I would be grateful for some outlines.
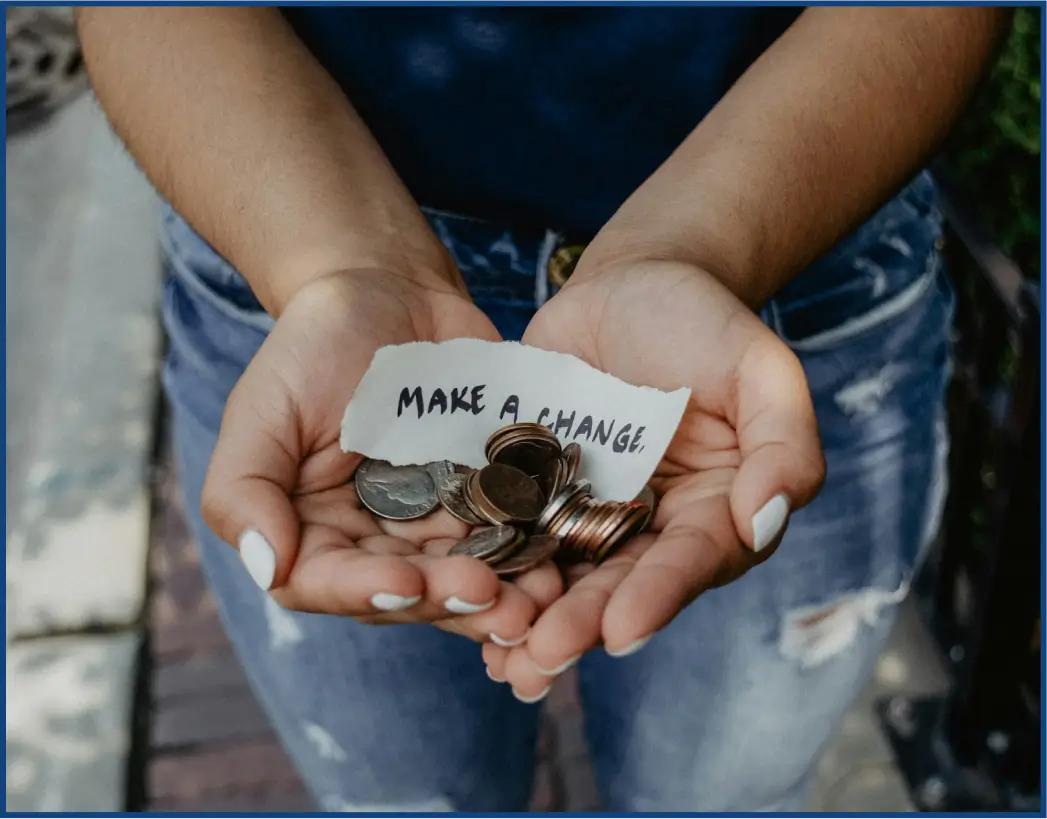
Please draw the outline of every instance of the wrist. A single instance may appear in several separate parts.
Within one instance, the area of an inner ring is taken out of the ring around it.
[[[621,211],[600,232],[585,250],[571,279],[581,281],[598,276],[603,270],[656,263],[682,264],[700,270],[716,279],[750,308],[757,309],[785,283],[775,283],[775,274],[759,262],[760,241],[740,223],[718,214],[705,218],[662,218],[662,212],[652,219],[636,217]]]
[[[347,280],[366,280],[394,287],[409,287],[440,292],[466,294],[467,290],[454,263],[446,249],[441,244],[425,254],[393,253],[362,253],[346,254],[331,250],[317,250],[299,257],[295,263],[265,272],[249,280],[260,302],[274,318],[278,318],[299,292],[316,284]]]

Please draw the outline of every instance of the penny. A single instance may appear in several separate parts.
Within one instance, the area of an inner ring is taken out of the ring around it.
[[[502,577],[511,578],[528,571],[553,558],[556,554],[560,546],[558,539],[549,535],[533,535],[527,540],[523,549],[515,555],[492,567],[495,573]]]
[[[355,472],[355,485],[361,501],[370,511],[383,518],[397,520],[407,520],[421,517],[430,513],[440,504],[431,474],[422,466],[394,466],[386,461],[365,459]]]
[[[599,548],[590,558],[591,562],[599,564],[610,558],[623,546],[636,535],[639,534],[649,513],[649,509],[639,503],[631,502],[624,505],[624,513],[617,528],[606,537],[603,544]]]
[[[645,485],[636,496],[634,500],[644,504],[646,506],[653,511],[657,502],[656,494],[649,484],[645,484]]]
[[[580,466],[582,450],[579,444],[575,443],[571,443],[562,449],[561,458],[564,460],[567,472],[565,483],[572,483],[577,477]]]
[[[500,428],[490,435],[485,444],[485,453],[489,461],[492,460],[492,456],[497,449],[509,441],[515,439],[545,439],[556,441],[556,436],[550,429],[542,425],[534,423],[517,423]]]
[[[454,556],[463,555],[483,560],[504,550],[516,542],[519,532],[514,526],[496,526],[475,532],[456,544],[448,554]]]
[[[437,487],[437,492],[439,500],[445,509],[456,518],[466,523],[475,526],[482,525],[488,522],[481,518],[471,509],[463,495],[464,485],[468,478],[466,474],[455,472],[444,477]]]
[[[496,463],[483,468],[475,476],[473,499],[482,516],[501,523],[518,522],[534,522],[542,512],[545,502],[538,484],[524,472],[511,466]]]
[[[521,440],[514,439],[491,453],[491,463],[503,464],[517,468],[529,476],[536,476],[544,465],[560,455],[560,444],[554,439],[532,438],[525,438]]]
[[[591,484],[583,480],[577,480],[567,486],[554,498],[548,503],[536,523],[535,528],[537,532],[547,531],[550,525],[562,511],[566,505],[579,496],[588,494],[591,489]]]
[[[557,457],[550,460],[540,469],[535,479],[538,483],[545,499],[549,501],[556,497],[563,489],[567,482],[567,466],[562,458]]]

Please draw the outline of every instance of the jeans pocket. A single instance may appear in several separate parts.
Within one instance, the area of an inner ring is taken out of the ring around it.
[[[921,175],[860,228],[844,239],[780,291],[768,304],[770,323],[782,339],[796,350],[824,349],[854,336],[867,332],[902,315],[933,290],[941,268],[941,216],[936,205],[934,188],[928,176]]]

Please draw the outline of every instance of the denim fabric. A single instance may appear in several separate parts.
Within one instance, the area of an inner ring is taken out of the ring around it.
[[[621,660],[594,650],[579,665],[588,739],[605,806],[612,811],[802,810],[814,763],[869,674],[938,520],[945,489],[946,434],[942,399],[949,372],[953,295],[938,253],[940,220],[929,178],[920,176],[871,220],[781,291],[766,307],[762,317],[798,354],[809,379],[828,461],[828,479],[818,499],[793,516],[782,546],[772,559],[733,584],[703,596],[637,654]],[[204,564],[238,655],[288,750],[323,808],[334,811],[392,810],[516,811],[527,809],[539,707],[519,704],[506,687],[487,680],[477,645],[426,626],[374,628],[336,617],[286,612],[252,583],[234,551],[209,532],[199,515],[200,491],[226,397],[272,326],[242,279],[170,210],[163,217],[171,274],[165,286],[164,316],[171,341],[163,379],[173,406],[181,480]],[[518,338],[538,303],[550,294],[544,266],[558,239],[552,231],[523,232],[430,211],[430,222],[459,264],[474,297],[508,338]]]

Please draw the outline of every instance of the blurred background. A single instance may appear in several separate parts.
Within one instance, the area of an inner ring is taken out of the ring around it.
[[[254,700],[226,641],[192,549],[175,485],[158,374],[163,342],[157,309],[162,273],[154,194],[111,134],[88,89],[68,8],[7,8],[7,496],[7,810],[12,811],[269,811],[314,809]],[[820,764],[812,811],[1040,810],[1041,414],[1041,11],[1021,7],[994,70],[934,166],[948,219],[946,254],[962,300],[956,329],[957,361],[951,392],[951,489],[943,531],[872,679]],[[565,674],[547,702],[532,809],[579,811],[600,810],[582,740],[572,677]]]

